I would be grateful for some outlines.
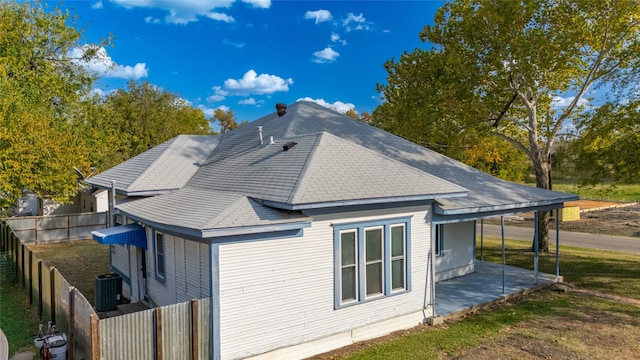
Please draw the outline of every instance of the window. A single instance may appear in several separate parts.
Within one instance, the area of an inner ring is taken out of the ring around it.
[[[165,279],[165,267],[164,244],[164,238],[162,233],[156,232],[155,235],[155,240],[154,244],[155,250],[156,276],[161,279]]]
[[[336,308],[387,296],[409,290],[408,270],[409,230],[409,218],[404,218],[371,223],[335,225],[335,262],[336,266],[335,275],[335,304]]]
[[[440,225],[435,225],[435,255],[440,257],[443,253],[444,247],[444,225],[442,224],[438,224]]]

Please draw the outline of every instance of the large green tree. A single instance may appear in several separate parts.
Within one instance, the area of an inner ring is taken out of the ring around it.
[[[428,145],[462,147],[469,133],[491,134],[507,141],[527,155],[535,172],[537,187],[550,189],[550,157],[557,137],[566,122],[574,121],[587,111],[584,98],[594,91],[606,87],[609,95],[627,96],[637,84],[640,66],[640,3],[633,0],[547,0],[525,1],[456,0],[447,3],[436,12],[433,25],[428,25],[420,32],[420,39],[432,47],[403,53],[397,62],[393,59],[385,64],[388,84],[377,86],[386,101],[377,112],[378,118],[390,131],[399,130],[402,135]],[[548,250],[548,213],[544,212],[539,217],[541,249]],[[568,100],[562,107],[554,103],[559,97]]]
[[[194,108],[186,101],[177,95],[161,89],[148,82],[139,83],[131,81],[126,89],[120,89],[103,98],[95,97],[85,102],[85,125],[82,129],[82,137],[89,145],[92,150],[90,161],[99,171],[107,169],[178,135],[183,134],[203,135],[212,133],[204,113],[199,109]]]
[[[71,58],[71,50],[78,46],[81,34],[74,28],[74,20],[68,12],[48,8],[41,2],[0,1],[0,207],[6,209],[13,206],[24,190],[34,191],[37,195],[63,201],[77,191],[77,180],[73,166],[85,167],[87,163],[86,153],[81,140],[76,137],[76,121],[74,117],[82,97],[88,93],[94,78],[83,69],[78,60],[90,60],[95,54],[97,46],[85,46],[80,58]]]
[[[595,184],[604,179],[611,180],[617,183],[637,183],[640,172],[640,98],[620,104],[609,103],[597,108],[594,112],[583,117],[577,124],[580,137],[571,142],[570,146],[573,157],[575,167],[583,177],[583,182],[589,184]]]

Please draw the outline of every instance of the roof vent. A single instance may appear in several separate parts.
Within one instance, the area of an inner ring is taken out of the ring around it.
[[[296,142],[288,142],[284,145],[283,146],[283,150],[286,151],[287,151],[297,144]]]
[[[262,126],[257,126],[257,128],[259,136],[259,141],[260,145],[264,145],[263,137],[263,133]]]
[[[276,103],[276,108],[278,116],[280,117],[286,114],[287,105],[283,103],[278,103],[277,105]]]

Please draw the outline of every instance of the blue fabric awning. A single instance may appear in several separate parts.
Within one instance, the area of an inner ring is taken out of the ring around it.
[[[117,226],[115,227],[92,231],[93,239],[102,244],[111,244],[132,245],[143,249],[147,249],[146,231],[139,224],[129,224],[127,225]]]

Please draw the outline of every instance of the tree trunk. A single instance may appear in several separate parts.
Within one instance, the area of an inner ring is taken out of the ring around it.
[[[551,172],[551,168],[546,156],[538,153],[534,157],[534,166],[536,178],[536,184],[538,188],[550,189],[551,179],[550,180]],[[537,222],[538,220],[538,250],[547,253],[549,250],[549,233],[548,226],[550,222],[550,215],[548,211],[538,211]],[[535,249],[535,237],[532,244],[532,250]]]

